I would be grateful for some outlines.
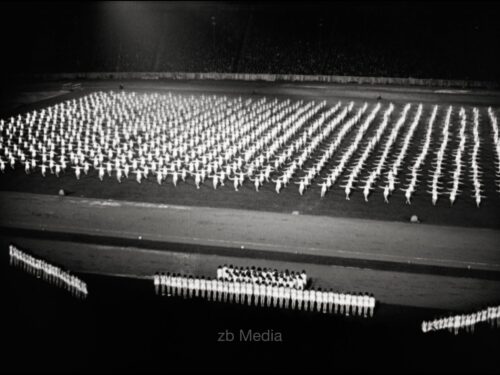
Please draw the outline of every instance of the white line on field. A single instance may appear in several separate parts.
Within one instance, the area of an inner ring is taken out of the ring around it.
[[[111,234],[118,235],[126,239],[140,239],[144,240],[159,239],[168,242],[179,242],[191,244],[195,243],[203,245],[207,243],[221,245],[221,244],[230,245],[233,247],[241,247],[246,245],[255,246],[254,250],[269,250],[269,248],[277,249],[286,252],[305,255],[321,255],[325,256],[338,254],[349,255],[355,255],[363,259],[372,260],[386,259],[403,263],[419,262],[427,262],[459,265],[469,267],[474,266],[490,268],[500,268],[500,264],[434,258],[416,257],[401,257],[394,255],[382,253],[370,253],[351,250],[346,250],[326,248],[308,247],[298,247],[291,245],[283,246],[283,245],[260,242],[240,241],[180,236],[172,235],[163,235],[147,234],[130,231],[125,232],[109,229],[104,230],[94,229],[83,231],[78,227],[68,226],[53,226],[41,226],[34,228],[40,230],[48,230],[60,232],[66,232],[91,235],[96,234],[107,235]],[[5,221],[15,228],[26,228],[33,229],[33,226],[23,224],[10,221]]]

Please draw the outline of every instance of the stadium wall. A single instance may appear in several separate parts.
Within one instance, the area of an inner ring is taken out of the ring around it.
[[[313,82],[320,83],[353,84],[391,85],[460,88],[491,89],[497,89],[499,84],[492,82],[460,80],[431,79],[409,78],[379,77],[347,76],[317,75],[277,74],[222,73],[201,73],[179,72],[81,72],[77,73],[40,73],[29,76],[38,80],[47,81],[74,80],[128,80],[132,79],[151,80],[158,80],[162,79],[173,80],[224,80],[247,81],[286,82]]]

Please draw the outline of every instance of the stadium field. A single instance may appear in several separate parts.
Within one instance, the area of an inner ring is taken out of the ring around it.
[[[209,94],[258,98],[288,98],[307,101],[327,101],[330,106],[340,101],[346,104],[353,100],[357,107],[366,102],[372,105],[381,94],[383,105],[394,99],[395,108],[394,123],[403,103],[411,103],[410,116],[414,114],[419,103],[424,104],[420,122],[415,131],[401,175],[401,180],[388,205],[384,201],[381,188],[382,178],[375,185],[368,202],[364,201],[360,183],[355,188],[349,201],[345,199],[342,183],[348,176],[347,168],[324,198],[320,199],[320,187],[314,182],[301,197],[297,185],[291,185],[276,194],[273,183],[264,184],[257,194],[251,182],[247,180],[237,193],[229,183],[214,190],[209,179],[197,191],[192,178],[174,188],[169,177],[160,187],[153,176],[139,184],[132,177],[121,182],[107,176],[100,183],[94,170],[76,180],[73,173],[65,172],[58,178],[50,174],[43,177],[38,173],[27,176],[21,167],[14,170],[6,169],[6,173],[0,175],[0,188],[5,191],[20,191],[45,194],[56,194],[62,188],[71,196],[111,199],[191,206],[201,206],[269,211],[287,213],[295,211],[304,214],[333,216],[394,221],[408,221],[411,215],[417,215],[422,222],[428,224],[496,228],[500,227],[500,196],[495,175],[495,156],[489,121],[482,112],[480,132],[482,142],[479,154],[485,198],[478,209],[474,202],[469,170],[472,143],[470,135],[464,155],[464,187],[452,207],[446,196],[440,196],[435,207],[431,201],[431,195],[427,193],[435,150],[439,144],[441,129],[447,106],[452,105],[457,109],[450,121],[458,127],[458,108],[464,106],[468,111],[474,106],[486,111],[487,106],[500,105],[500,94],[493,92],[439,94],[432,90],[410,88],[405,93],[401,88],[344,86],[316,87],[286,84],[215,82],[124,82],[125,90],[143,93],[164,92],[182,93],[186,95]],[[430,103],[442,106],[435,120],[431,149],[421,168],[425,174],[412,198],[412,205],[405,204],[404,192],[399,188],[407,183],[409,178],[409,161],[417,154],[426,131],[426,123],[432,108]],[[116,90],[117,82],[94,81],[83,84],[82,90],[22,106],[22,112],[49,106],[67,99],[80,97],[97,90]],[[458,140],[452,135],[449,140],[444,163],[446,171],[442,178],[442,186],[449,187],[452,180],[453,164],[453,151],[458,147]],[[327,170],[338,163],[339,157],[354,138],[355,132],[351,132],[344,138],[340,148],[323,169]],[[365,179],[382,150],[383,140],[374,149],[359,179]],[[358,160],[363,150],[362,144],[350,160]],[[364,139],[374,136],[376,126],[371,126]],[[52,93],[55,86],[46,85],[37,88]],[[399,147],[394,147],[389,155],[389,160],[395,156]],[[21,110],[5,111],[3,118]],[[398,137],[396,143],[402,143],[403,130]],[[303,166],[304,171],[312,165],[310,160]],[[374,122],[381,122],[381,112]]]
[[[7,169],[0,176],[2,215],[2,236],[59,263],[80,271],[147,278],[156,266],[178,272],[212,274],[218,262],[248,265],[274,263],[278,268],[309,269],[316,281],[316,286],[372,290],[386,303],[438,308],[465,308],[494,301],[498,293],[498,257],[500,201],[495,179],[495,156],[489,122],[482,116],[480,131],[482,142],[479,154],[485,198],[478,209],[475,205],[469,173],[464,171],[465,187],[453,205],[442,196],[434,207],[428,192],[428,176],[421,182],[409,205],[405,203],[404,193],[397,189],[386,204],[378,186],[366,202],[359,188],[346,200],[340,181],[321,199],[320,188],[314,184],[300,196],[297,185],[290,185],[276,195],[273,183],[265,184],[257,193],[249,180],[236,192],[229,183],[214,190],[209,179],[197,189],[192,178],[173,186],[170,177],[160,185],[151,177],[139,184],[132,178],[119,181],[106,175],[101,183],[95,171],[76,179],[73,173],[62,173],[59,178],[49,173],[43,178],[40,173],[25,174],[22,168]],[[419,151],[433,104],[439,104],[443,108],[437,116],[432,141],[437,149],[446,108],[451,105],[457,108],[451,123],[459,123],[458,107],[465,106],[470,114],[474,105],[485,113],[487,106],[496,106],[500,97],[496,92],[454,92],[437,93],[435,89],[312,85],[227,82],[124,82],[125,92],[150,93],[180,93],[184,95],[213,95],[250,98],[288,98],[307,101],[327,101],[328,105],[353,101],[356,109],[366,102],[370,105],[394,103],[397,116],[405,103],[411,103],[410,120],[421,102],[424,107],[408,153],[412,158]],[[26,112],[99,91],[118,90],[116,81],[85,82],[80,90],[54,97],[59,83],[25,87],[23,106],[4,111],[3,117]],[[443,186],[450,183],[453,166],[452,151],[458,147],[458,139],[450,136]],[[469,140],[464,157],[466,168],[470,168],[472,126],[469,126]],[[421,169],[426,173],[431,170],[435,152],[430,152]],[[39,98],[45,91],[47,99],[33,103],[27,92]],[[422,224],[409,224],[410,215],[418,215]],[[364,168],[371,171],[376,164],[371,157]],[[373,155],[380,154],[384,140],[373,149]],[[349,133],[342,145],[352,142],[354,135]],[[333,156],[326,169],[338,162],[338,157]],[[60,188],[65,191],[67,197],[56,197]],[[375,132],[374,125],[365,135],[370,138]],[[360,158],[361,146],[352,159]],[[395,147],[389,156],[393,158],[399,148]],[[395,141],[400,143],[404,130]],[[389,289],[387,280],[395,281]],[[338,181],[348,177],[346,171]],[[374,123],[381,122],[379,114]]]

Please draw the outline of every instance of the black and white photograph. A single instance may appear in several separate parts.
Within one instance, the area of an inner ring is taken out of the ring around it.
[[[0,319],[0,373],[401,373],[405,374],[500,373],[500,4],[489,1],[39,1],[0,2]]]

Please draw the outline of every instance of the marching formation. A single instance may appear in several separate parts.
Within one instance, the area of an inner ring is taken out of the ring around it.
[[[427,333],[432,331],[447,330],[454,333],[456,336],[462,329],[469,333],[474,333],[475,325],[486,322],[489,323],[490,327],[500,327],[500,306],[495,307],[491,307],[469,314],[464,314],[440,318],[429,321],[422,321],[422,332]]]
[[[331,171],[332,173],[327,178],[327,184],[333,185],[339,176],[343,173],[347,163],[351,158],[369,127],[374,120],[382,105],[377,104],[366,118],[362,125],[358,129],[356,136],[354,140],[350,145],[347,151],[343,154],[341,159],[339,163]],[[345,188],[346,200],[350,199],[351,190],[353,186],[354,179],[350,178],[347,183],[344,187]],[[367,107],[366,102],[365,105],[361,108],[356,117],[356,120],[359,119],[366,109]],[[353,173],[357,173],[356,167],[353,171]],[[350,126],[356,124],[351,121]],[[392,107],[387,110],[392,112]]]
[[[460,116],[461,120],[460,125],[460,130],[458,136],[459,141],[459,145],[455,153],[455,158],[454,162],[455,166],[455,169],[453,173],[453,185],[450,191],[449,199],[452,206],[455,200],[458,190],[460,184],[464,184],[461,178],[462,171],[464,166],[462,156],[465,150],[466,139],[465,131],[467,124],[467,120],[465,110],[462,108],[460,111]]]
[[[488,113],[490,120],[492,129],[492,133],[493,143],[495,148],[496,160],[496,173],[497,183],[499,188],[498,192],[500,192],[500,139],[498,125],[497,117],[491,107],[488,108]]]
[[[389,195],[393,193],[397,180],[398,175],[402,167],[404,161],[407,155],[408,149],[414,136],[417,127],[421,118],[423,110],[423,106],[424,105],[420,104],[408,130],[404,139],[403,144],[396,158],[389,168],[386,178],[387,184],[383,187],[384,193],[384,199],[387,204]],[[385,158],[383,162],[379,162],[381,166],[385,165]],[[412,190],[414,190],[414,186]]]
[[[437,204],[439,195],[447,194],[452,205],[460,194],[459,187],[465,183],[465,176],[470,175],[474,200],[478,208],[485,197],[481,155],[480,109],[473,107],[471,117],[463,106],[459,112],[459,124],[455,123],[452,105],[443,114],[438,105],[433,106],[420,150],[412,162],[412,145],[420,135],[417,129],[428,111],[424,105],[413,106],[410,102],[399,109],[393,104],[343,103],[339,101],[334,104],[262,98],[258,99],[217,95],[143,94],[111,91],[97,92],[23,115],[0,121],[0,169],[22,167],[26,174],[36,173],[59,175],[71,172],[77,179],[94,172],[102,182],[106,177],[116,179],[119,183],[132,177],[138,183],[151,180],[159,184],[170,182],[176,187],[180,182],[193,183],[198,190],[208,179],[213,189],[230,184],[237,192],[244,185],[258,192],[268,183],[273,183],[276,193],[289,186],[298,185],[299,194],[303,195],[312,186],[319,186],[321,199],[342,177],[346,200],[350,200],[353,191],[361,190],[366,201],[380,179],[384,179],[381,185],[384,200],[387,204],[398,183],[406,179],[408,186],[400,186],[409,205],[418,188],[419,177],[423,174],[422,168],[429,152],[435,153],[429,187],[432,203]],[[500,146],[496,113],[492,108],[488,108],[497,160],[497,178],[500,178]],[[454,133],[459,144],[454,152],[453,171],[447,174],[447,148]],[[467,128],[472,133],[471,156],[466,158]],[[437,116],[445,116],[439,136],[435,130]],[[443,178],[452,176],[451,188],[443,192]],[[410,163],[408,177],[400,176],[405,164]]]
[[[397,137],[401,127],[405,122],[408,111],[412,106],[408,103],[404,108],[395,126],[394,126],[384,147],[383,152],[378,161],[374,170],[370,174],[365,183],[363,190],[364,198],[367,203],[368,199],[368,196],[373,189],[372,186],[377,180],[381,174],[383,168],[386,164],[389,153]],[[388,121],[382,121],[384,126],[377,129],[377,133],[375,135],[370,141],[358,163],[359,166],[361,167],[368,161],[369,157],[373,152],[375,148],[380,141],[382,135],[387,125]]]
[[[88,292],[86,283],[77,277],[72,275],[56,266],[54,266],[43,260],[35,258],[10,244],[9,248],[10,264],[30,273],[43,280],[69,291],[73,296],[83,299],[87,297]]]
[[[453,108],[451,105],[447,110],[443,128],[442,129],[442,136],[440,146],[436,153],[435,163],[433,163],[434,171],[432,176],[432,180],[430,185],[431,191],[429,191],[432,197],[432,204],[436,205],[440,193],[439,191],[442,187],[439,182],[443,174],[443,166],[445,153],[450,135],[449,129],[450,127],[451,121],[450,121],[452,113]]]
[[[270,307],[320,312],[331,314],[342,314],[348,316],[372,317],[375,309],[375,298],[366,294],[337,293],[319,289],[301,289],[275,284],[268,284],[257,281],[230,281],[225,278],[220,279],[198,278],[176,274],[156,273],[153,278],[156,295],[164,296],[174,296],[186,298],[201,298],[213,301],[243,304],[251,306]]]
[[[479,126],[479,111],[474,107],[473,116],[473,137],[474,145],[472,155],[472,173],[473,187],[474,197],[478,208],[482,200],[480,199],[486,198],[480,194],[483,192],[482,185],[480,179],[481,173],[481,169],[478,164],[478,154],[480,147]]]
[[[437,104],[433,108],[432,113],[428,122],[425,139],[420,152],[417,157],[414,163],[410,168],[411,176],[408,185],[405,190],[406,204],[411,204],[411,198],[416,189],[418,177],[422,173],[419,173],[427,157],[432,139],[433,127],[437,113],[438,109]]]

